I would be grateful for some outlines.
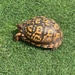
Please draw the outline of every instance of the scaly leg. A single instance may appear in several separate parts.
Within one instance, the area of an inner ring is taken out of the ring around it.
[[[15,36],[15,41],[18,41],[20,39],[21,35],[20,31],[19,34],[18,32]]]

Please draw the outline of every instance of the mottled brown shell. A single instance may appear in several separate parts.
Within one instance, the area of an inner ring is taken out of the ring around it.
[[[21,25],[21,32],[23,36],[21,37],[23,40],[28,42],[36,46],[46,48],[50,48],[54,49],[59,47],[59,46],[62,42],[63,35],[61,30],[59,26],[54,20],[46,18],[47,17],[41,16],[37,16],[39,17],[35,17],[27,21]]]

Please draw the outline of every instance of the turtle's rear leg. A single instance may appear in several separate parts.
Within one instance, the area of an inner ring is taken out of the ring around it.
[[[19,31],[15,36],[14,38],[16,42],[17,41],[20,39],[21,35],[21,33]]]

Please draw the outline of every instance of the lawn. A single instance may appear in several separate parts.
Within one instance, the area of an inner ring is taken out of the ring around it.
[[[0,0],[0,75],[75,75],[75,0]],[[42,48],[38,48],[22,41],[16,42],[13,40],[13,36],[16,34],[17,30],[16,24],[21,23],[26,20],[28,20],[32,17],[37,16],[42,16],[40,15],[50,18],[54,19],[54,20],[60,25],[64,35],[63,43],[62,44],[58,49],[53,51],[45,49],[43,50]]]

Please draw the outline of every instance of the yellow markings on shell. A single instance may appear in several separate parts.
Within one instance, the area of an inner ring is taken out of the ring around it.
[[[33,30],[33,25],[31,25],[27,27],[29,32],[32,32]]]
[[[30,43],[33,45],[35,45],[35,43],[33,42]]]
[[[43,38],[42,42],[50,42],[52,39],[52,37],[43,36],[45,37]]]
[[[49,29],[47,35],[48,36],[52,36],[53,34],[53,30]]]
[[[33,39],[35,35],[34,33],[31,37],[31,39]]]
[[[36,46],[39,47],[42,45],[40,44],[35,44],[35,42],[31,42],[31,44]]]
[[[50,44],[50,46],[48,47],[53,48],[54,44]]]
[[[35,21],[36,24],[40,24],[40,22],[41,18],[37,18]]]
[[[43,22],[44,22],[46,26],[50,26],[50,20],[46,19],[48,18],[43,18]]]
[[[50,42],[52,40],[53,30],[49,29],[46,35],[44,36],[42,41],[46,42]],[[46,33],[46,32],[45,31],[45,33]]]
[[[47,26],[50,26],[50,21],[48,20],[46,20],[45,23]]]
[[[31,22],[31,20],[29,20],[25,23],[30,24]]]
[[[34,33],[41,34],[42,34],[42,26],[38,26],[36,29],[36,32]]]
[[[46,47],[49,45],[45,44],[41,46],[44,48],[48,48]]]
[[[41,21],[46,22],[44,21],[48,19],[44,16],[40,16],[44,19]]]
[[[31,37],[31,38],[33,41],[37,41],[37,42],[41,41],[41,37],[38,35],[37,35],[34,33]]]
[[[33,25],[28,26],[26,29],[25,27],[26,34],[25,35],[29,38],[31,38],[31,36],[33,29]]]
[[[54,32],[52,29],[45,28],[44,33],[45,34],[47,35],[45,36],[52,36]]]
[[[31,33],[29,32],[27,32],[26,35],[29,39],[31,37]]]
[[[42,22],[42,26],[45,26],[44,22],[43,24]]]
[[[22,39],[27,42],[29,43],[31,41],[29,40],[25,37],[22,38]]]
[[[60,33],[56,33],[54,36],[53,41],[54,42],[58,39],[60,39]]]
[[[40,44],[36,44],[36,46],[40,47],[42,45]]]
[[[26,33],[28,34],[26,35],[31,36],[31,33],[29,32]]]
[[[34,21],[32,21],[32,25],[34,25]]]
[[[56,33],[55,39],[56,38],[60,38],[60,33]]]
[[[47,37],[46,41],[50,42],[51,40],[52,42],[52,37]]]
[[[33,41],[41,41],[41,37],[37,35],[35,35],[33,39],[35,40]]]
[[[54,24],[54,28],[57,30],[59,30],[59,28],[60,28],[58,24]]]
[[[55,20],[51,19],[51,22],[54,23],[55,23]]]
[[[46,37],[49,37],[53,35],[53,31],[52,30],[48,30],[48,32],[46,36],[44,36],[44,40]]]

